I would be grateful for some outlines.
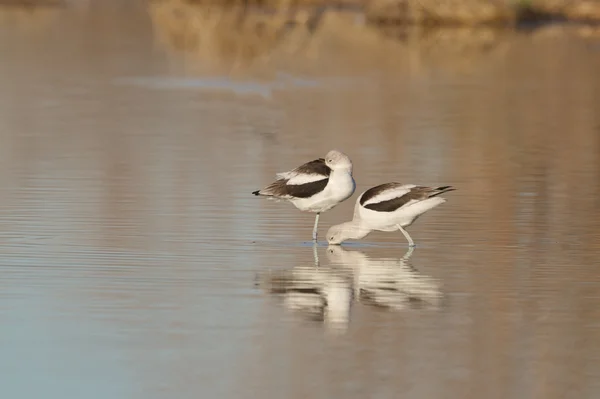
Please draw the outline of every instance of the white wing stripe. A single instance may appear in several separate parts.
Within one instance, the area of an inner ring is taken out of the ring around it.
[[[307,174],[299,173],[301,174],[296,174],[291,177],[288,175],[289,179],[286,184],[289,185],[300,185],[314,182],[323,180],[329,177],[319,174]]]

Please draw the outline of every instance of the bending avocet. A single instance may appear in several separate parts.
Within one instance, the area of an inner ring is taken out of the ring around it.
[[[329,244],[339,244],[348,239],[362,239],[372,231],[393,231],[400,230],[408,241],[410,247],[414,248],[415,244],[405,228],[409,226],[421,215],[427,211],[447,201],[438,195],[455,190],[452,186],[443,186],[435,188],[391,182],[379,185],[369,189],[360,195],[357,199],[352,220],[332,227],[328,230],[327,239]]]
[[[316,213],[315,222],[312,235],[313,241],[317,242],[317,232],[320,213],[328,211],[354,194],[356,185],[352,175],[352,163],[349,157],[345,154],[336,150],[330,150],[326,156],[306,163],[290,171],[277,173],[278,179],[263,189],[255,191],[251,194],[277,200],[287,200],[300,210]]]

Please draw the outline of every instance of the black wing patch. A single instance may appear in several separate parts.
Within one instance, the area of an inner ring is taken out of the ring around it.
[[[281,178],[275,181],[263,189],[251,192],[258,197],[260,195],[274,197],[285,197],[308,198],[324,190],[328,183],[331,170],[325,163],[325,158],[318,158],[318,159],[308,162],[288,172],[292,174],[301,174],[322,176],[323,179],[298,185],[287,184],[290,179],[285,178]]]
[[[390,189],[396,188],[403,185],[401,183],[393,182],[385,183],[371,188],[364,192],[360,200],[360,204],[363,205],[369,200],[373,198],[383,192]]]
[[[287,185],[283,184],[284,195],[289,195],[293,197],[300,198],[308,198],[313,196],[324,190],[328,183],[329,179],[328,178],[316,181],[299,185]]]
[[[330,176],[331,170],[325,163],[325,159],[321,158],[308,162],[298,167],[292,171],[293,173],[306,174],[316,174],[326,176]]]
[[[435,188],[420,186],[415,187],[411,188],[409,192],[399,197],[393,198],[392,199],[376,203],[366,205],[365,208],[379,212],[391,212],[395,211],[409,202],[414,200],[419,201],[434,197],[446,192],[456,190],[450,186],[443,186]],[[394,185],[398,183],[390,183]],[[374,194],[370,197],[373,198]]]
[[[320,180],[299,185],[287,185],[287,179],[281,179],[274,182],[262,190],[255,191],[251,194],[258,195],[263,195],[277,197],[285,197],[289,196],[297,198],[308,198],[324,190],[328,183],[329,179],[325,177],[325,179]]]

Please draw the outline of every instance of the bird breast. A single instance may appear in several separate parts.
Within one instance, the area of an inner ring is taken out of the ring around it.
[[[328,187],[330,194],[334,198],[339,201],[343,201],[351,197],[355,190],[356,186],[355,182],[350,172],[344,171],[333,171],[330,177],[330,183]]]

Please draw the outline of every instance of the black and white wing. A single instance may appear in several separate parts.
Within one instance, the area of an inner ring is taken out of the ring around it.
[[[277,180],[261,190],[253,192],[254,195],[260,195],[282,199],[303,198],[307,198],[312,196],[323,190],[327,186],[331,170],[325,163],[323,157],[315,160],[308,162],[290,171],[277,173]]]
[[[424,186],[419,186],[412,184],[404,184],[393,182],[379,185],[369,189],[362,194],[359,200],[361,207],[378,212],[393,212],[430,198],[434,197],[443,193],[454,190],[451,186],[442,186],[433,188]]]

